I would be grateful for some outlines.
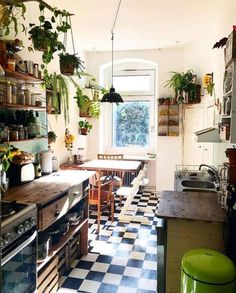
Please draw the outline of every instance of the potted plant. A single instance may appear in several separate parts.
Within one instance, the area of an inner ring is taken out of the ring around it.
[[[185,102],[189,102],[191,103],[196,102],[200,102],[199,100],[198,93],[199,95],[198,85],[195,84],[196,75],[194,75],[192,70],[188,70],[187,72],[177,72],[173,71],[172,70],[170,79],[167,81],[165,85],[174,90],[175,96],[176,97],[178,102],[180,103]]]
[[[48,143],[49,145],[54,142],[56,141],[57,136],[55,132],[53,131],[49,131],[48,134]]]
[[[79,124],[80,132],[81,135],[87,135],[87,133],[89,133],[93,126],[88,121],[84,120],[80,120],[78,124]]]
[[[99,118],[101,112],[100,107],[99,93],[104,94],[108,92],[105,88],[100,86],[96,84],[96,79],[89,74],[85,73],[82,73],[83,76],[87,76],[90,77],[88,84],[89,85],[85,85],[85,87],[81,88],[78,83],[73,80],[75,79],[70,78],[71,82],[73,83],[76,88],[76,96],[73,98],[76,99],[77,104],[80,109],[80,113],[81,117],[85,116],[83,117]]]
[[[83,70],[85,67],[83,65],[84,62],[79,58],[81,57],[77,57],[76,54],[62,53],[59,54],[60,68],[61,74],[68,75],[74,75],[75,69],[78,73],[78,69],[79,70],[83,72]]]

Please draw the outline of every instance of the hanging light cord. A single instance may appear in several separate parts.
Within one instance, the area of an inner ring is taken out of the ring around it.
[[[112,89],[113,87],[113,52],[114,44],[113,46],[114,36],[114,30],[115,26],[119,11],[121,3],[121,0],[120,0],[118,5],[114,21],[111,31],[112,37],[111,36],[112,44]]]

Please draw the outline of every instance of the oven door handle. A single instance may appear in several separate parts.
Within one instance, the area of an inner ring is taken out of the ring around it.
[[[37,231],[35,231],[30,237],[16,248],[13,251],[3,258],[2,258],[1,262],[1,266],[5,265],[5,263],[6,263],[12,258],[19,252],[23,249],[35,239],[37,234]]]

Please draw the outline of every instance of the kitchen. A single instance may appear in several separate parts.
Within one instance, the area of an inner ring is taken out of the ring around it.
[[[169,88],[163,86],[169,78],[169,71],[186,71],[191,68],[197,74],[200,84],[204,74],[214,72],[215,93],[217,98],[223,96],[223,77],[225,69],[223,48],[212,49],[213,45],[222,38],[229,35],[235,22],[233,13],[235,5],[233,1],[229,1],[225,4],[221,1],[200,4],[192,2],[186,6],[180,0],[174,8],[155,1],[150,1],[149,5],[139,8],[140,15],[135,18],[137,28],[142,32],[142,25],[150,30],[142,38],[142,44],[130,44],[130,47],[126,47],[127,37],[132,38],[132,33],[124,33],[129,31],[126,27],[130,12],[122,1],[115,29],[114,48],[115,70],[134,69],[153,69],[157,71],[155,92],[155,96],[165,98],[171,94]],[[214,143],[196,143],[188,140],[195,131],[208,127],[218,124],[218,110],[213,106],[214,117],[209,121],[208,111],[213,109],[207,105],[212,103],[214,96],[204,95],[200,104],[192,105],[184,105],[185,121],[192,118],[194,122],[180,124],[185,128],[180,130],[181,135],[185,130],[184,135],[175,136],[156,136],[157,129],[153,128],[153,143],[148,150],[131,150],[127,147],[125,155],[145,156],[147,152],[156,154],[157,159],[146,158],[148,163],[148,175],[151,186],[156,186],[158,191],[167,190],[173,190],[175,165],[198,165],[205,163],[216,166],[226,161],[225,150],[232,145],[228,142]],[[81,21],[77,27],[76,23],[77,13],[71,19],[73,26],[73,32],[76,40],[75,45],[81,59],[85,61],[86,72],[91,73],[101,85],[110,86],[111,53],[110,32],[118,1],[110,9],[109,18],[106,22],[105,30],[102,34],[91,29],[91,22],[101,23],[100,8],[91,3],[91,7],[87,8],[94,15],[87,17],[88,10],[83,11],[78,5],[78,20]],[[70,88],[71,92],[69,112],[70,121],[66,127],[63,114],[56,115],[48,114],[49,130],[55,131],[57,137],[56,142],[50,145],[55,155],[59,158],[61,163],[67,162],[69,152],[64,143],[64,132],[67,127],[75,137],[72,153],[76,155],[79,147],[79,155],[83,155],[84,159],[94,159],[99,152],[110,152],[104,139],[108,139],[106,133],[103,129],[104,124],[108,125],[106,114],[109,110],[111,105],[105,105],[104,115],[99,120],[92,118],[86,118],[93,126],[88,136],[78,135],[79,112],[74,97],[74,88]],[[41,52],[28,52],[28,37],[23,34],[18,34],[25,47],[19,54],[24,60],[32,60],[36,63],[41,64]],[[35,21],[34,16],[39,4],[32,2],[27,4],[27,24]],[[159,34],[151,35],[152,25],[150,18],[155,19],[165,27]],[[50,1],[51,5],[71,12],[71,3],[62,3],[55,1]],[[17,142],[19,148],[29,152],[35,151],[31,143]],[[184,25],[176,15],[185,15],[191,30],[184,31]],[[51,70],[58,70],[57,55],[49,66]],[[102,43],[94,45],[90,43],[94,35],[98,35]],[[159,44],[158,40],[164,34],[170,43]],[[90,47],[79,40],[82,28],[84,37]],[[149,39],[154,42],[147,47],[144,40]],[[187,39],[188,43],[181,44],[183,36]],[[200,25],[198,34],[192,30]],[[153,116],[154,125],[157,125],[157,117]],[[136,7],[135,3],[131,0],[130,7]],[[145,20],[142,11],[147,11]],[[196,13],[196,17],[192,17],[192,10]],[[104,2],[104,7],[109,6],[108,2]],[[82,78],[79,82],[82,86],[84,82]],[[175,27],[179,27],[177,32],[173,31]],[[104,75],[100,75],[103,69]],[[106,47],[101,46],[106,43]]]

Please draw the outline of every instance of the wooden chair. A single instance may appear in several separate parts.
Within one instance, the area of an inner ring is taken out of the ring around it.
[[[121,187],[123,184],[124,176],[125,172],[121,171],[118,171],[111,173],[108,171],[107,172],[103,172],[101,179],[101,181],[102,183],[106,176],[110,176],[111,175],[113,176],[115,180],[114,187],[117,188]],[[98,160],[123,160],[123,154],[98,154],[97,156]]]
[[[109,211],[109,215],[111,218],[112,223],[114,220],[114,202],[113,185],[115,181],[115,180],[110,177],[111,178],[106,177],[108,178],[102,183],[98,179],[95,183],[95,185],[90,183],[89,200],[89,205],[98,207],[97,208],[98,215],[97,218],[97,230],[99,233],[100,227],[100,221],[101,213],[104,209],[108,209]]]
[[[123,160],[123,154],[98,154],[97,156],[98,160]]]

